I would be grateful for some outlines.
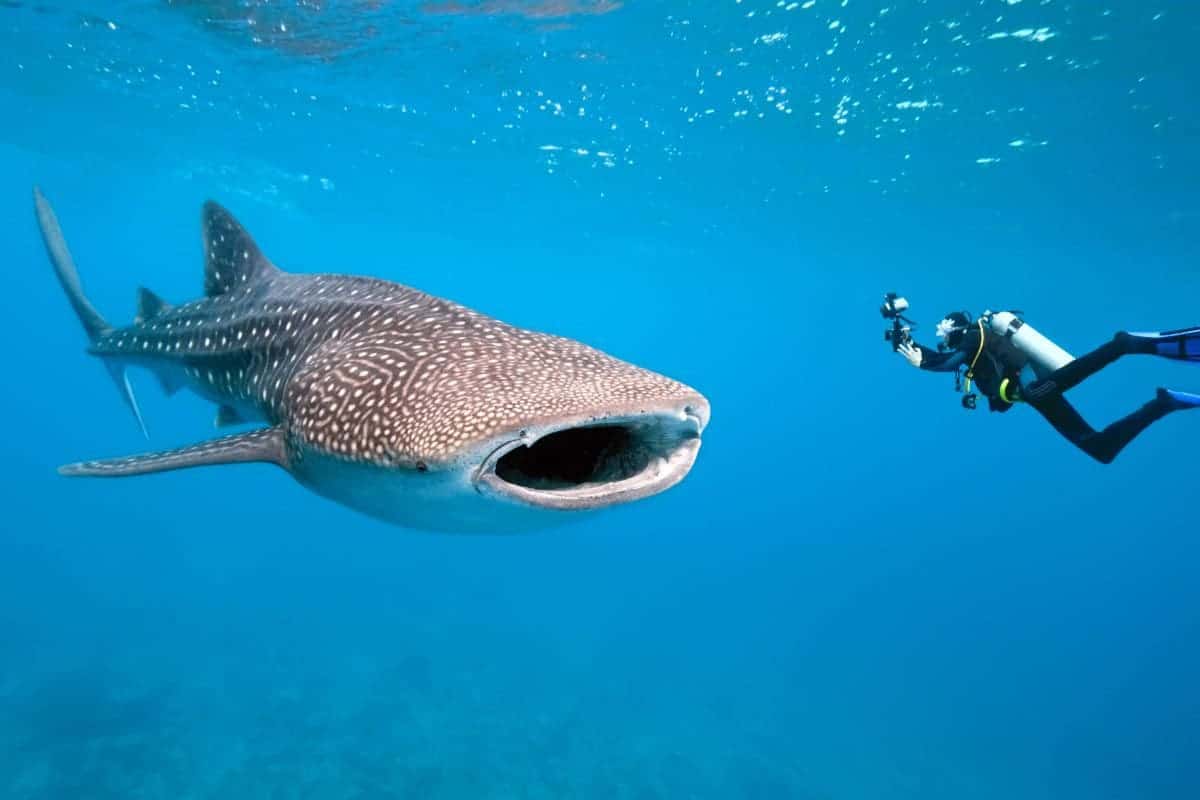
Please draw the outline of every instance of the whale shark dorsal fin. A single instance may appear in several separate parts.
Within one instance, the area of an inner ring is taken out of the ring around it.
[[[259,280],[279,271],[263,254],[250,235],[231,213],[215,202],[209,201],[203,206],[202,223],[205,251],[205,294],[210,297],[225,293],[248,282]]]
[[[173,307],[152,291],[144,287],[139,287],[137,297],[137,313],[135,321],[140,324],[154,319],[169,310]]]
[[[118,477],[155,473],[202,466],[255,462],[265,462],[287,467],[286,438],[282,428],[272,427],[228,436],[177,449],[142,454],[126,457],[76,463],[60,467],[59,473],[66,476]]]

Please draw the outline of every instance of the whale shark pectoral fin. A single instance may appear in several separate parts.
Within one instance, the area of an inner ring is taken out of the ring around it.
[[[287,468],[285,433],[281,427],[271,427],[224,437],[177,449],[104,460],[82,462],[59,467],[59,473],[66,476],[121,477],[154,473],[195,467],[253,462],[267,462]]]

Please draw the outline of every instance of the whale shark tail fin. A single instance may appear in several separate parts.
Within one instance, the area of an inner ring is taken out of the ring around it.
[[[39,189],[35,187],[33,191],[36,215],[45,245],[57,278],[91,342],[95,342],[113,329],[84,294],[78,273],[53,209]],[[113,380],[123,400],[133,414],[143,434],[148,435],[145,423],[128,379],[124,365],[114,360],[106,359],[105,366]]]

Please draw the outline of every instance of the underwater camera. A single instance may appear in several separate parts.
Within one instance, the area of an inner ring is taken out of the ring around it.
[[[908,310],[909,306],[907,299],[893,292],[886,293],[880,310],[883,317],[887,319],[894,319],[899,318],[903,311]]]
[[[892,322],[890,328],[885,329],[884,336],[885,341],[890,342],[894,351],[902,345],[911,341],[911,331],[914,325],[912,321],[903,316],[903,312],[908,310],[909,306],[907,299],[893,292],[885,293],[883,305],[879,308],[881,315]]]

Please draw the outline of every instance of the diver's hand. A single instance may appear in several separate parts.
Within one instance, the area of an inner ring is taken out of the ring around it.
[[[910,342],[905,342],[898,345],[897,352],[908,360],[911,365],[919,368],[923,360],[923,355],[921,350]]]

